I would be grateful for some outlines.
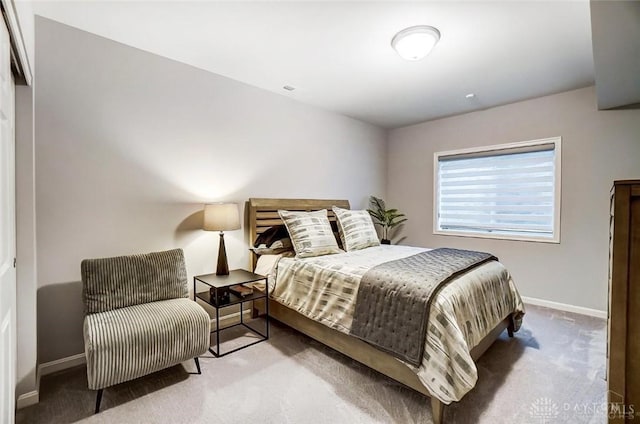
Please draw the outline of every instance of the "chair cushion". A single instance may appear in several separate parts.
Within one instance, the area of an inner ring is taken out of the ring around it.
[[[141,304],[85,316],[84,327],[85,351],[87,362],[87,372],[89,389],[95,390],[130,380],[177,364],[201,355],[208,350],[210,341],[210,317],[202,307],[192,300],[181,298]]]
[[[98,259],[84,259],[81,264],[81,271],[83,286],[83,295],[86,315],[149,302],[184,297],[188,297],[187,278],[184,256],[182,249],[173,249],[168,251]]]

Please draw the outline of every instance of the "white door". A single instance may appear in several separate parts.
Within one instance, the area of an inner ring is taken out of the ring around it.
[[[10,39],[4,20],[0,17],[0,423],[13,423],[15,419],[15,383],[16,355],[16,278],[14,257],[15,257],[15,177],[14,108],[14,85],[10,62]]]

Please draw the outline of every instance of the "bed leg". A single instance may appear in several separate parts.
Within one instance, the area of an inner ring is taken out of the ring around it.
[[[432,415],[434,424],[442,424],[443,422],[444,411],[445,405],[435,397],[431,397]]]

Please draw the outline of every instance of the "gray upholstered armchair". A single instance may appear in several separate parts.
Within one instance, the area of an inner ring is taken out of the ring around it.
[[[194,358],[199,374],[201,369],[197,358],[209,348],[210,318],[206,311],[195,302],[188,299],[187,278],[183,252],[180,248],[163,252],[108,258],[82,260],[81,267],[85,310],[84,335],[88,383],[89,389],[98,390],[95,411],[99,411],[104,388],[140,377]]]

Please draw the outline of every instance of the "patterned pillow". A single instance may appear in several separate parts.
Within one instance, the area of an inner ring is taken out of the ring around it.
[[[346,251],[351,251],[358,250],[373,246],[379,246],[380,244],[377,233],[369,213],[365,210],[352,210],[344,209],[334,206],[332,209],[336,215],[342,244]]]
[[[286,226],[292,241],[297,257],[301,258],[318,256],[343,252],[338,245],[327,216],[327,210],[323,209],[315,212],[296,212],[280,210],[278,212]]]

